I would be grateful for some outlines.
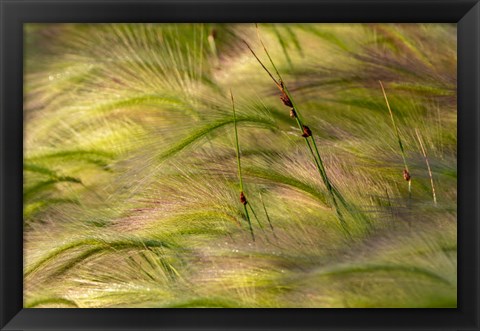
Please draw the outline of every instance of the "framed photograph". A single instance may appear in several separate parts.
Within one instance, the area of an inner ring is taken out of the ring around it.
[[[480,4],[475,0],[384,1],[174,1],[1,1],[1,330],[85,330],[90,329],[161,330],[186,329],[251,330],[357,330],[378,329],[407,330],[479,330],[479,136]]]

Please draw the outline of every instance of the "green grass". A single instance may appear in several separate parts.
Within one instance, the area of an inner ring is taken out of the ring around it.
[[[24,107],[24,307],[73,307],[90,308],[115,307],[269,307],[455,307],[457,303],[457,190],[456,31],[454,25],[432,24],[262,24],[26,24]],[[406,185],[401,170],[410,172],[415,185]],[[243,192],[248,202],[242,206],[239,194]],[[305,124],[312,133],[303,138]],[[279,97],[292,103],[287,108]],[[288,116],[293,107],[296,117]]]
[[[240,189],[240,201],[244,208],[245,216],[247,220],[251,236],[253,241],[255,241],[255,237],[254,232],[252,227],[252,223],[249,215],[248,208],[251,206],[245,195],[244,188],[242,173],[241,160],[241,153],[238,138],[237,120],[235,109],[234,96],[230,90],[230,94],[232,103],[233,118],[235,137],[235,145],[237,161],[238,176]],[[251,213],[254,213],[253,208]],[[256,214],[255,217],[256,219]]]

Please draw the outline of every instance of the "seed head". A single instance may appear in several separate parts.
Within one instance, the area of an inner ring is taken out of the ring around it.
[[[306,138],[311,136],[312,134],[312,133],[308,126],[304,125],[303,126],[303,132],[302,137]]]
[[[247,203],[247,200],[243,192],[241,192],[240,195],[240,202],[244,205],[248,204]]]
[[[297,115],[294,108],[291,108],[290,113],[290,117],[292,118],[296,118],[297,116]]]
[[[403,172],[403,177],[406,181],[410,181],[411,177],[410,174],[407,169],[404,169]]]
[[[282,92],[282,96],[281,94],[280,98],[285,106],[289,107],[293,107],[293,105],[290,99],[287,94],[283,91]]]

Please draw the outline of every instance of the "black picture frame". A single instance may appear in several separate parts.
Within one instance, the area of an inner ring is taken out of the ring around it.
[[[209,0],[145,1],[37,0],[1,0],[1,95],[0,191],[1,201],[1,253],[0,324],[1,330],[67,330],[152,329],[167,330],[174,329],[263,330],[290,329],[294,330],[319,329],[355,330],[360,329],[431,330],[480,330],[479,313],[479,251],[479,180],[480,58],[480,4],[478,0],[387,0],[383,1],[345,0],[287,1],[277,0],[243,1]],[[41,309],[23,309],[22,192],[23,124],[22,120],[23,62],[23,24],[32,22],[262,22],[276,22],[446,22],[458,24],[458,301],[457,309]]]

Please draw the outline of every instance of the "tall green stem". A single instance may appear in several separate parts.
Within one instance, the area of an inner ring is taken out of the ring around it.
[[[405,171],[406,171],[408,175],[408,179],[404,178],[407,180],[408,184],[408,188],[409,198],[411,198],[411,180],[409,171],[407,163],[404,149],[403,145],[398,128],[394,119],[393,113],[388,100],[384,87],[381,81],[379,81],[386,104],[387,107],[389,112],[392,123],[397,139],[401,153],[402,158],[404,163]]]
[[[241,164],[240,149],[238,136],[237,123],[234,98],[233,94],[230,90],[230,94],[232,103],[233,116],[234,120],[235,143],[236,149],[237,163],[238,173],[240,185],[240,192],[241,196],[243,195],[245,199],[246,199],[244,191],[243,181],[241,168]],[[252,238],[253,241],[255,241],[255,238],[253,230],[247,207],[248,200],[246,200],[244,204],[243,202],[244,207],[245,215],[248,222],[249,228]]]
[[[329,193],[338,218],[345,232],[349,233],[346,223],[339,209],[339,208],[335,194],[340,194],[336,190],[334,191],[330,181],[326,173],[325,167],[314,138],[313,135],[309,137],[306,137],[305,141],[308,149],[313,158],[318,171]],[[283,93],[285,93],[292,105],[295,115],[296,122],[301,132],[303,132],[304,126],[301,114],[292,97],[281,75],[260,36],[258,26],[256,24],[258,38],[274,70],[278,77],[278,82],[273,76],[253,51],[247,43],[247,45],[250,50],[257,60]],[[343,198],[340,201],[345,202]],[[309,138],[310,138],[312,143],[310,143]]]

